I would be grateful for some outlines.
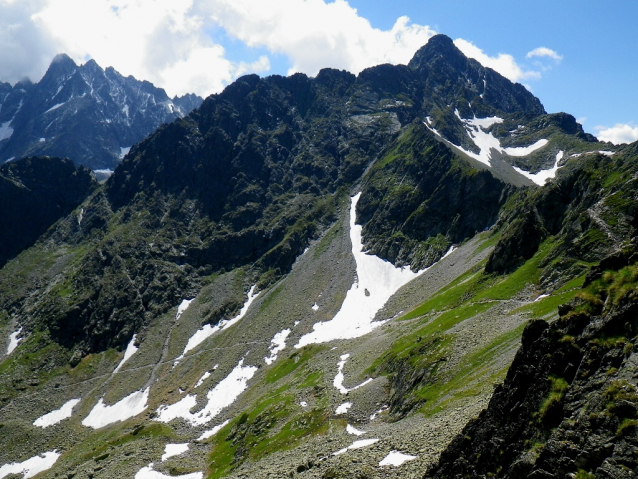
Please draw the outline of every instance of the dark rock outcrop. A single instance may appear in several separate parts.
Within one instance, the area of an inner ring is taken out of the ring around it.
[[[39,158],[34,157],[2,165],[0,171],[0,267],[23,250],[31,245],[52,225],[59,219],[67,215],[79,205],[97,187],[97,183],[88,169],[81,167],[75,167],[71,161],[67,159],[45,157]]]

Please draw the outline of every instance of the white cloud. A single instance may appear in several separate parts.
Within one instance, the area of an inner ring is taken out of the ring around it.
[[[258,49],[287,57],[291,66],[289,73],[298,71],[313,75],[326,66],[346,69],[356,73],[367,67],[381,63],[407,63],[413,55],[435,32],[428,27],[411,23],[407,17],[399,17],[389,31],[376,29],[344,0],[256,0],[46,0],[0,0],[0,80],[14,82],[26,76],[38,82],[56,53],[66,53],[80,64],[92,58],[103,67],[112,66],[122,74],[148,80],[165,89],[171,95],[192,92],[204,95],[219,91],[238,76],[250,72],[265,73],[270,71],[270,59]],[[256,47],[253,57],[231,58],[215,36],[220,33],[220,26],[230,38],[236,38],[249,47]]]
[[[540,72],[532,70],[524,70],[516,61],[512,55],[508,54],[500,53],[495,57],[491,57],[485,53],[478,47],[469,41],[460,38],[453,41],[455,45],[468,57],[475,59],[484,66],[491,68],[510,80],[514,82],[520,82],[524,80],[529,80],[540,79],[541,75]]]
[[[635,127],[628,124],[617,124],[612,127],[597,127],[594,129],[598,130],[598,139],[602,141],[607,141],[615,144],[630,143],[638,141],[638,127]]]
[[[559,54],[553,50],[545,47],[538,47],[531,51],[526,54],[526,58],[541,57],[547,57],[559,62],[564,58]]]
[[[368,67],[382,63],[407,63],[419,47],[423,46],[435,32],[428,27],[414,24],[405,16],[398,18],[391,30],[380,30],[372,27],[367,19],[362,17],[344,0],[336,0],[330,3],[323,0],[211,0],[207,5],[207,10],[216,23],[226,30],[230,36],[237,38],[249,46],[267,48],[270,52],[287,56],[292,65],[288,73],[301,72],[314,76],[321,68],[328,67],[344,69],[356,73]]]

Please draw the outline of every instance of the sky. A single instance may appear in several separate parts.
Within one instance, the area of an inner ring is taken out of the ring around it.
[[[589,132],[604,140],[616,143],[638,141],[638,27],[638,2],[634,0],[539,0],[532,2],[505,0],[385,0],[0,0],[0,81],[14,83],[24,78],[38,82],[57,53],[66,53],[80,65],[92,58],[104,68],[111,66],[123,74],[150,81],[172,96],[193,92],[203,96],[216,93],[243,74],[256,73],[262,76],[300,72],[313,76],[323,67],[346,69],[354,73],[379,63],[407,63],[418,48],[437,32],[449,35],[463,52],[512,80],[523,84],[539,98],[549,113],[563,111],[573,114]]]

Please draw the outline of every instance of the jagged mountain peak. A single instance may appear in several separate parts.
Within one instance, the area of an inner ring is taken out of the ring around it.
[[[77,70],[78,66],[67,54],[62,53],[56,55],[53,59],[48,68],[40,83],[45,83],[52,80],[56,81],[61,78],[70,76]]]
[[[65,53],[55,57],[41,81],[27,87],[17,84],[0,100],[0,124],[6,125],[0,139],[0,163],[28,156],[47,155],[71,158],[76,164],[83,164],[94,169],[114,169],[126,151],[162,124],[182,117],[201,104],[202,99],[194,95],[172,101],[164,90],[147,81],[140,81],[131,76],[124,77],[111,67],[105,70],[93,59],[79,66]]]
[[[408,64],[409,67],[418,70],[429,65],[430,63],[438,58],[442,58],[447,62],[455,65],[459,68],[466,67],[468,59],[465,56],[456,46],[451,38],[443,34],[437,34],[429,39],[429,41],[418,50]]]

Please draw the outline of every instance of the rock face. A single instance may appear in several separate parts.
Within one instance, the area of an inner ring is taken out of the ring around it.
[[[32,245],[51,225],[74,210],[98,185],[90,171],[82,167],[75,167],[70,160],[46,157],[44,158],[27,158],[0,166],[0,241],[0,267],[22,250]]]
[[[608,271],[603,275],[594,275],[577,301],[559,308],[560,318],[550,325],[543,321],[530,322],[523,333],[521,346],[503,384],[496,389],[487,409],[467,426],[442,455],[439,463],[425,475],[432,478],[493,476],[498,477],[560,478],[565,477],[632,477],[637,466],[638,440],[637,430],[638,406],[636,352],[638,306],[635,287],[637,254],[634,243],[624,254],[608,258],[601,266]]]
[[[201,104],[201,98],[191,94],[170,99],[164,91],[145,81],[139,81],[132,77],[124,77],[110,67],[104,70],[92,60],[78,67],[67,55],[62,54],[55,57],[43,78],[36,85],[26,81],[18,83],[12,88],[6,83],[0,91],[0,163],[20,157],[48,155],[71,158],[76,164],[81,164],[92,169],[113,169],[132,145],[140,141],[162,124],[184,116]]]

